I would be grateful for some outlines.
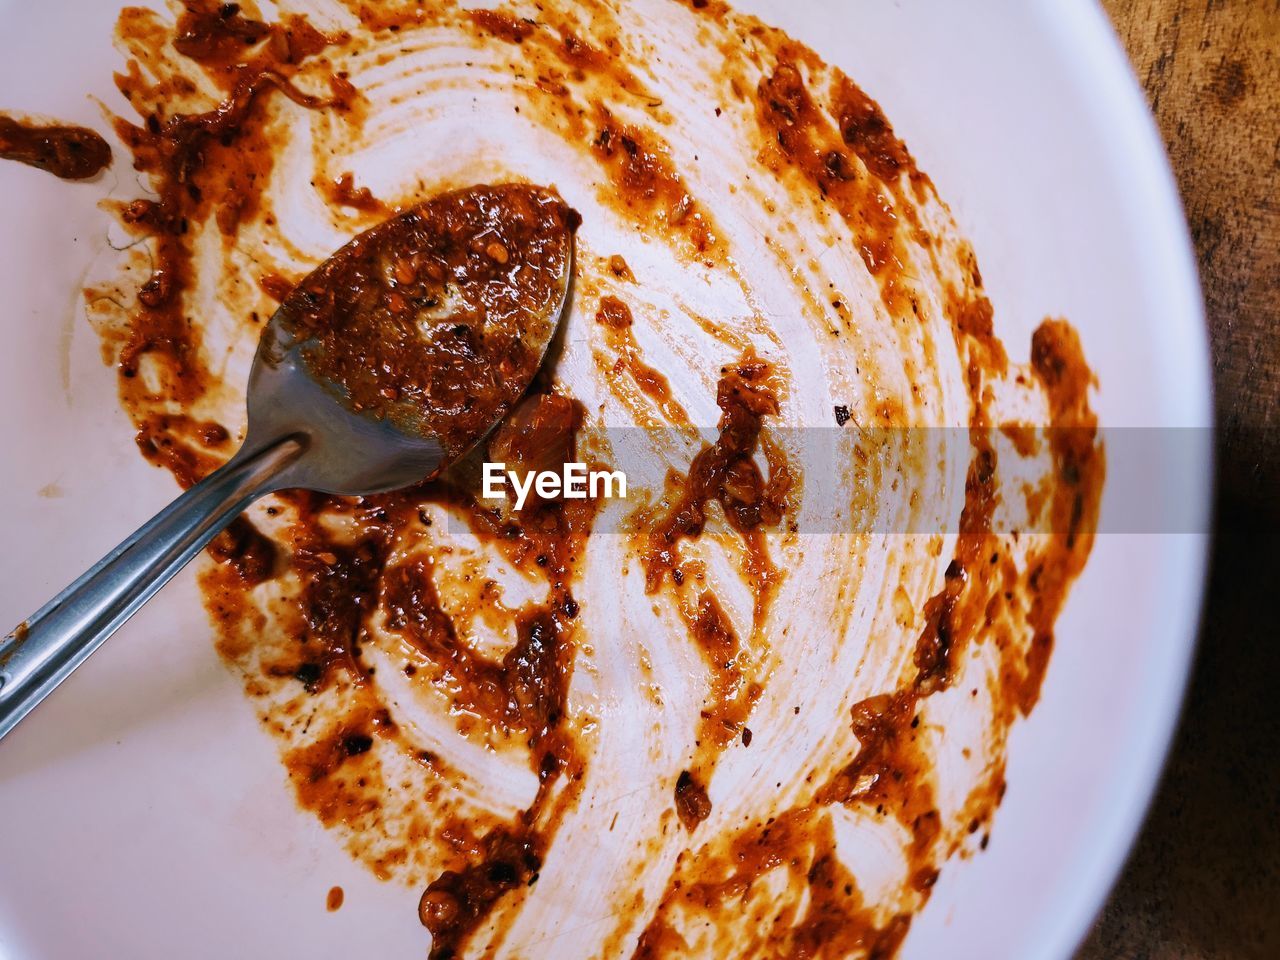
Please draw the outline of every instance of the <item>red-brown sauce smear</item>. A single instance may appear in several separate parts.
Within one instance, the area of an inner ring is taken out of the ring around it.
[[[1030,375],[1050,401],[1054,480],[1049,494],[1055,532],[1023,568],[1008,539],[992,532],[998,469],[986,388],[1009,368],[971,255],[941,305],[966,377],[972,445],[960,532],[936,590],[925,600],[903,678],[855,704],[837,722],[856,747],[774,814],[715,828],[714,775],[725,754],[765,735],[751,717],[767,677],[752,657],[769,646],[764,625],[782,582],[769,539],[784,532],[800,476],[768,437],[788,408],[782,373],[762,352],[737,346],[714,359],[708,384],[720,412],[716,431],[684,470],[671,470],[634,547],[648,597],[675,610],[678,636],[705,670],[693,750],[654,780],[684,846],[658,896],[615,905],[605,951],[650,958],[704,951],[747,956],[893,956],[949,854],[921,721],[934,694],[952,688],[970,645],[996,643],[1000,675],[991,692],[1001,731],[1035,705],[1054,642],[1053,624],[1091,546],[1105,465],[1087,395],[1093,379],[1071,327],[1049,320],[1034,335]],[[224,656],[239,669],[270,730],[289,746],[283,758],[300,805],[345,836],[349,850],[380,876],[414,883],[435,960],[499,945],[539,879],[589,767],[586,737],[568,710],[581,648],[611,640],[584,636],[579,620],[584,554],[600,506],[590,501],[536,500],[521,513],[481,499],[473,463],[441,478],[392,494],[349,499],[290,492],[267,508],[268,521],[242,519],[216,542],[201,582]],[[718,229],[664,135],[662,106],[647,93],[612,8],[598,2],[520,12],[464,12],[446,3],[348,4],[362,26],[351,34],[324,34],[298,15],[267,23],[252,5],[187,2],[173,25],[138,7],[123,12],[117,29],[141,58],[116,79],[139,116],[115,126],[157,195],[120,205],[120,218],[148,242],[153,264],[112,352],[142,452],[188,486],[226,460],[233,450],[229,427],[197,413],[223,384],[187,302],[198,278],[194,236],[205,226],[230,254],[251,227],[273,219],[266,189],[286,136],[273,121],[282,102],[359,127],[365,100],[329,58],[399,41],[424,22],[445,27],[507,57],[504,67],[524,85],[520,117],[558,136],[583,158],[603,206],[678,259],[730,276],[735,239]],[[299,287],[263,268],[250,281],[297,310],[301,330],[347,342],[390,376],[325,351],[317,366],[362,406],[440,401],[431,378],[441,360],[408,335],[461,276],[494,279],[493,299],[461,305],[470,318],[436,342],[465,356],[493,358],[498,376],[447,379],[448,394],[480,398],[449,406],[438,433],[515,404],[485,454],[518,469],[538,469],[589,456],[581,440],[588,411],[560,386],[541,381],[520,403],[503,389],[530,361],[511,338],[490,344],[470,338],[495,315],[515,323],[526,305],[504,300],[500,268],[538,247],[552,261],[564,256],[547,238],[574,220],[555,195],[499,187],[458,220],[430,215],[393,222],[413,252],[403,260],[366,257],[358,243],[330,274]],[[814,54],[715,1],[691,5],[724,58],[714,79],[755,138],[754,171],[785,204],[817,206],[847,227],[887,312],[927,319],[912,293],[906,243],[922,226],[912,203],[933,191],[875,102],[844,76],[819,88],[810,79],[823,66]],[[415,693],[441,697],[460,737],[490,736],[536,780],[536,795],[512,814],[471,815],[451,795],[457,772],[400,726],[381,699],[369,651],[389,636],[400,646],[395,669]],[[907,835],[908,896],[888,910],[865,895],[837,855],[832,812],[843,808],[896,824]],[[642,272],[616,255],[591,325],[639,389],[675,426],[688,423],[666,373],[642,359],[632,307],[615,290]],[[481,575],[451,581],[432,539],[446,514],[538,589],[507,609]],[[751,599],[743,627],[689,546],[720,526],[742,552]],[[330,175],[315,191],[347,216],[390,211],[348,174]],[[965,804],[972,833],[987,828],[1004,788],[1001,756]],[[486,617],[501,618],[512,639],[497,653],[472,643],[472,627]],[[389,757],[414,764],[428,786],[408,799]],[[989,639],[1026,624],[1034,635],[1028,647]],[[237,333],[254,343],[261,327],[246,317]]]
[[[14,160],[46,171],[61,179],[70,180],[91,179],[111,164],[112,157],[110,146],[100,135],[84,127],[41,123],[0,113],[0,159]]]

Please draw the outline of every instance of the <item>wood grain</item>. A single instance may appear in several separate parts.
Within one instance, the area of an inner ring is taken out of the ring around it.
[[[1219,425],[1223,433],[1222,488],[1232,510],[1265,511],[1273,525],[1280,517],[1280,346],[1276,327],[1280,319],[1280,4],[1275,0],[1104,0],[1151,102],[1167,145],[1198,252],[1213,346]]]
[[[1124,873],[1078,960],[1274,960],[1280,953],[1280,630],[1271,607],[1280,588],[1280,332],[1280,3],[1275,0],[1104,0],[1144,87],[1169,150],[1197,249],[1213,350],[1218,431],[1218,518],[1211,580],[1198,660],[1180,729],[1158,798]]]

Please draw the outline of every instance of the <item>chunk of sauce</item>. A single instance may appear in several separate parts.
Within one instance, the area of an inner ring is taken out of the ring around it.
[[[712,808],[706,789],[694,777],[690,771],[686,770],[680,773],[676,782],[674,794],[677,813],[682,824],[690,833],[709,816]]]
[[[112,153],[109,145],[98,133],[83,127],[55,124],[42,124],[0,113],[0,158],[14,160],[46,171],[64,180],[82,180],[94,177],[112,163]]]
[[[334,386],[347,407],[390,419],[403,429],[441,441],[449,460],[461,455],[497,420],[508,412],[533,378],[557,320],[556,311],[565,296],[577,215],[552,191],[519,183],[466,189],[439,196],[358,236],[299,284],[281,305],[286,328],[304,342],[303,356],[314,377]]]
[[[724,368],[717,386],[716,402],[721,411],[718,438],[696,455],[685,478],[676,478],[681,488],[671,507],[656,523],[649,535],[649,549],[645,558],[647,588],[652,592],[660,586],[665,573],[679,564],[678,546],[681,539],[699,536],[705,526],[707,504],[718,501],[733,528],[746,536],[752,548],[759,552],[758,530],[763,526],[776,525],[782,517],[791,481],[786,469],[778,469],[765,478],[754,459],[759,447],[764,417],[779,413],[779,401],[771,380],[770,363],[750,353],[738,363]]]

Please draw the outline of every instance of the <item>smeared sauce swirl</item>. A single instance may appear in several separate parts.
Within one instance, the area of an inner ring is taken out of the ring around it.
[[[1035,707],[1056,641],[1055,622],[1090,552],[1105,470],[1083,346],[1066,320],[1044,320],[1029,343],[1006,349],[972,249],[875,100],[807,47],[716,0],[517,4],[480,12],[450,3],[315,1],[267,18],[251,4],[182,3],[169,17],[130,7],[116,34],[130,62],[117,81],[137,116],[116,126],[157,196],[119,203],[120,220],[144,241],[114,257],[86,294],[144,453],[187,485],[228,458],[243,427],[243,383],[262,323],[296,284],[345,239],[442,191],[479,183],[552,183],[580,215],[572,307],[560,352],[481,454],[527,468],[626,461],[647,477],[625,505],[537,498],[524,510],[482,497],[475,459],[411,490],[354,500],[291,492],[253,512],[216,544],[200,578],[220,649],[277,742],[298,801],[380,877],[405,885],[433,956],[894,956],[950,859],[983,848],[1004,790],[1009,729]],[[836,451],[829,476],[806,468],[816,437]],[[355,366],[333,372],[356,395],[379,382]],[[400,282],[395,263],[378,265],[388,306]],[[855,867],[868,849],[887,863],[876,876]],[[364,337],[368,357],[396,345]],[[430,389],[411,374],[400,390]]]

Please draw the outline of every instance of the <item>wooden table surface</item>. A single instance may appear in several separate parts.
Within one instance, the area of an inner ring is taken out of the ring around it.
[[[1280,617],[1270,605],[1280,597],[1280,349],[1280,0],[1102,0],[1134,62],[1166,142],[1198,253],[1212,344],[1218,430],[1218,513],[1213,565],[1198,659],[1179,733],[1161,788],[1130,862],[1077,960],[1280,959]]]

